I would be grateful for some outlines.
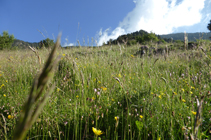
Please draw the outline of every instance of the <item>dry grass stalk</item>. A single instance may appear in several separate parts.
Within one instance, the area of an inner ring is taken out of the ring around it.
[[[58,57],[56,60],[56,51],[60,44],[60,34],[54,46],[42,71],[38,78],[35,78],[34,82],[31,89],[30,94],[27,101],[26,102],[23,107],[23,110],[20,115],[14,132],[14,136],[13,139],[16,140],[23,140],[27,133],[27,131],[37,119],[49,96],[52,93],[53,89],[54,88],[52,88],[41,97],[44,92],[46,87],[48,84],[49,80],[51,80],[53,76],[53,72],[55,67],[56,66],[59,59]]]
[[[125,39],[127,40],[122,39],[123,42],[125,46],[127,46],[128,38]]]
[[[7,136],[6,138],[7,134],[6,121],[6,120],[3,114],[1,112],[1,114],[4,124],[3,126],[4,130],[5,135],[4,133],[5,139],[6,140],[7,140]]]
[[[188,38],[186,32],[184,32],[184,44],[185,50],[187,50],[188,40]]]
[[[29,47],[35,54],[38,58],[39,63],[41,66],[41,59],[38,53],[38,51],[30,46]]]
[[[118,41],[118,45],[120,48],[120,55],[122,55],[122,52],[120,43]]]
[[[210,96],[211,95],[209,91],[207,94],[208,95],[203,95],[201,96],[201,100],[200,102],[198,98],[196,99],[197,101],[197,113],[195,119],[194,126],[194,130],[192,135],[191,133],[191,140],[199,139],[198,138],[198,131],[200,126],[202,122],[202,109],[203,107],[202,106],[205,98]]]
[[[120,85],[122,88],[123,90],[124,88],[120,80],[118,80],[120,79],[116,77],[112,77],[117,81],[118,81]]]

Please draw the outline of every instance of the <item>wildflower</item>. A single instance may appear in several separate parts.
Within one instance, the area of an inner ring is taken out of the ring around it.
[[[65,54],[62,54],[62,56],[65,56]]]
[[[104,133],[100,130],[95,129],[97,128],[92,127],[92,131],[94,132],[96,136],[98,136]]]
[[[143,116],[142,115],[139,116],[142,120]]]
[[[176,94],[178,93],[174,92],[175,95],[178,95]]]
[[[157,96],[161,99],[162,98],[161,95]]]
[[[101,83],[99,80],[98,83]]]
[[[9,116],[8,114],[8,119],[10,119],[14,117],[10,115]]]
[[[75,58],[76,60],[78,59],[76,58]]]
[[[61,89],[57,88],[57,92],[61,91],[59,90]]]
[[[185,90],[182,88],[181,90],[184,92]]]
[[[113,101],[114,101],[113,97],[112,100]]]
[[[191,86],[191,89],[195,89],[196,88]]]
[[[131,55],[131,57],[134,57],[134,55]]]
[[[95,97],[92,97],[92,100],[95,100]]]
[[[78,94],[76,97],[77,98],[79,98]]]
[[[103,91],[106,91],[108,89],[105,87],[103,87]]]
[[[155,93],[151,92],[152,95]]]
[[[116,122],[119,118],[118,115],[117,117],[115,117]]]
[[[3,94],[4,97],[6,97],[6,94]]]
[[[121,78],[122,77],[121,74],[118,74],[118,77]]]
[[[97,89],[94,89],[94,92],[97,92]]]
[[[182,102],[186,102],[186,100],[184,99],[182,99]]]
[[[198,112],[191,111],[193,115],[196,115],[197,113]]]
[[[190,94],[193,94],[192,90],[191,92],[190,90]]]
[[[6,80],[6,84],[8,81],[9,80]]]

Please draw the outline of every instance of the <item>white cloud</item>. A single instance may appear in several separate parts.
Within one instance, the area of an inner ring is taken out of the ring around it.
[[[106,42],[110,39],[115,39],[119,36],[123,34],[129,33],[143,29],[144,30],[149,32],[151,31],[157,34],[165,34],[172,33],[176,28],[184,26],[190,26],[199,23],[202,19],[202,15],[201,11],[204,7],[204,4],[205,0],[184,0],[176,4],[177,0],[136,0],[136,5],[134,9],[130,12],[127,15],[123,20],[123,21],[119,23],[118,27],[115,29],[109,34],[107,28],[107,31],[102,32],[102,30],[99,32],[103,34],[102,35],[99,39],[99,44],[102,45],[104,41],[105,42]]]
[[[68,46],[74,46],[74,44],[72,43],[65,43],[61,46],[65,47]]]
[[[135,0],[132,1],[136,4],[138,2]]]

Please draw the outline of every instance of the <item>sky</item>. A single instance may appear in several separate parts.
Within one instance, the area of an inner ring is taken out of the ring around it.
[[[78,40],[82,46],[101,45],[111,39],[115,39],[121,35],[138,31],[142,29],[148,32],[153,32],[160,35],[165,34],[184,32],[190,33],[201,32],[209,32],[207,26],[211,18],[211,0],[59,0],[0,0],[0,31],[1,35],[5,31],[14,35],[16,39],[22,40],[28,42],[38,42],[47,38],[55,40],[58,34],[62,32],[61,44],[64,46],[78,45]]]

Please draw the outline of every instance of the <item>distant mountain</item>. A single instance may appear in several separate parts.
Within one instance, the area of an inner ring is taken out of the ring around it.
[[[196,39],[198,39],[211,40],[209,37],[211,37],[211,32],[207,33],[204,33],[198,32],[196,33],[187,33],[188,37],[188,41],[196,41]],[[170,39],[173,38],[173,40],[179,40],[183,41],[184,39],[184,33],[173,33],[175,34],[160,35],[161,39],[162,38]]]
[[[35,42],[33,43],[27,42],[20,40],[17,39],[13,42],[12,47],[17,47],[23,49],[29,48],[29,46],[38,48],[39,46],[39,42]]]
[[[131,42],[135,42],[135,41],[138,36],[142,36],[146,34],[150,34],[149,33],[143,30],[139,30],[141,31],[138,31],[124,35],[119,36],[117,39],[113,40],[112,39],[107,42],[107,44],[111,43],[112,44],[117,44],[117,42],[122,43],[124,43],[124,41]],[[173,33],[175,34],[159,35],[155,35],[159,38],[157,39],[162,39],[166,41],[166,42],[170,42],[173,38],[173,41],[178,40],[184,41],[184,33]],[[188,40],[189,42],[194,41],[195,43],[196,39],[204,39],[208,40],[207,39],[211,40],[211,38],[208,37],[211,37],[211,32],[207,33],[187,33],[188,37]]]

